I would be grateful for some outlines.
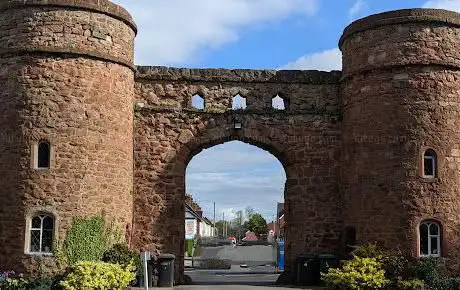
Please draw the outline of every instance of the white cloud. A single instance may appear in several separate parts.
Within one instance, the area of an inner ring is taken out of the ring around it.
[[[193,0],[170,0],[166,1],[138,0],[113,0],[126,8],[133,16],[140,29],[136,44],[136,63],[154,65],[173,65],[191,61],[200,54],[201,49],[217,48],[227,43],[237,41],[244,29],[271,22],[278,21],[294,16],[311,16],[317,12],[317,0]]]
[[[424,4],[423,7],[426,8],[431,8],[444,9],[453,11],[460,12],[460,0],[432,0],[434,1],[429,1]]]
[[[350,19],[354,19],[362,15],[365,11],[369,9],[369,8],[367,4],[364,0],[356,0],[352,7],[349,9],[348,14],[348,15]]]
[[[325,51],[308,54],[301,57],[295,61],[289,63],[279,68],[283,70],[317,70],[326,71],[337,70],[341,70],[342,64],[342,56],[341,51],[337,48],[326,50]]]

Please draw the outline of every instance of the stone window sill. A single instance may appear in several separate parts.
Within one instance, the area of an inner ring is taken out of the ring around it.
[[[32,252],[26,252],[25,254],[29,256],[37,256],[52,257],[53,255],[53,253],[48,253]]]
[[[420,177],[420,180],[425,183],[434,183],[438,181],[438,178],[436,177],[422,177],[424,176]]]

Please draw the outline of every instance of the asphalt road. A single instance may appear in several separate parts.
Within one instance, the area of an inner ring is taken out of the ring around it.
[[[272,246],[267,246],[257,245],[255,246],[240,246],[233,248],[232,246],[210,247],[204,247],[202,251],[201,257],[197,257],[197,259],[209,259],[216,258],[231,261],[233,265],[247,264],[250,267],[264,265],[274,265],[276,259],[276,255],[275,250]]]

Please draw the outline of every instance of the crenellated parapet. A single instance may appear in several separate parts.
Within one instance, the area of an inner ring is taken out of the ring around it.
[[[137,32],[137,28],[132,18],[125,9],[106,0],[86,0],[82,1],[64,0],[28,0],[24,1],[14,0],[0,2],[0,52],[0,56],[5,55],[41,54],[45,53],[52,54],[66,54],[93,58],[121,64],[133,68],[134,64],[134,38]],[[98,15],[93,18],[89,15]]]
[[[136,80],[136,98],[138,102],[144,102],[149,106],[166,107],[180,109],[193,109],[192,98],[197,95],[204,99],[204,111],[221,112],[232,110],[233,106],[233,98],[238,95],[246,99],[247,111],[269,111],[273,109],[273,99],[278,97],[284,100],[284,112],[291,113],[308,112],[314,114],[339,114],[340,110],[339,84],[341,72],[299,71],[255,70],[203,69],[186,69],[163,67],[137,67]]]
[[[377,14],[356,21],[346,28],[339,42],[340,47],[343,53],[343,77],[347,78],[357,74],[377,70],[382,70],[406,66],[425,65],[438,65],[446,67],[460,68],[460,52],[458,48],[458,34],[460,26],[460,16],[457,12],[437,9],[406,9]]]

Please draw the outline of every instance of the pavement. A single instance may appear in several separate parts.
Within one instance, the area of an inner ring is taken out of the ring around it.
[[[307,289],[314,290],[324,289],[323,288],[305,287],[301,288],[295,287],[286,287],[276,286],[275,283],[279,275],[271,273],[263,273],[257,274],[240,272],[235,270],[233,271],[220,271],[216,272],[211,270],[207,271],[203,270],[199,271],[188,271],[185,273],[193,279],[193,285],[185,285],[176,287],[173,289],[190,290],[200,289],[205,290],[271,290],[269,289],[278,290]]]
[[[209,247],[203,248],[202,255],[195,260],[206,259],[216,258],[231,261],[232,265],[230,270],[214,270],[186,269],[185,274],[189,276],[193,281],[193,285],[184,285],[175,287],[174,289],[187,290],[193,290],[197,289],[204,290],[280,290],[305,289],[318,290],[323,288],[306,287],[302,288],[294,287],[286,287],[276,286],[275,283],[279,275],[275,273],[275,254],[273,246],[253,246],[243,247],[221,246],[219,247]],[[244,264],[248,267],[239,267]],[[191,261],[186,261],[186,263],[191,263]]]
[[[284,287],[280,287],[272,286],[274,287],[266,286],[257,286],[237,285],[193,285],[189,286],[178,286],[173,289],[190,290],[244,290],[292,290],[293,288]],[[323,290],[323,288],[303,288],[301,289],[318,290]]]

